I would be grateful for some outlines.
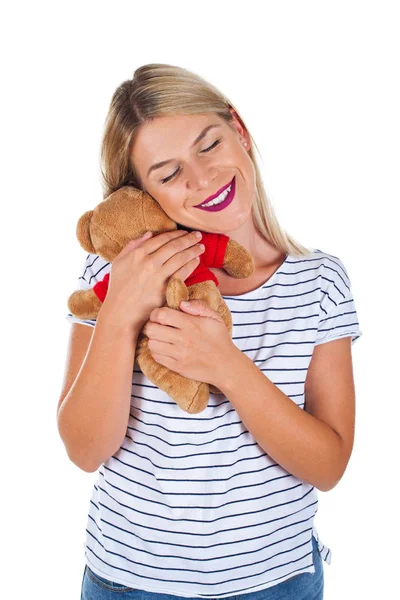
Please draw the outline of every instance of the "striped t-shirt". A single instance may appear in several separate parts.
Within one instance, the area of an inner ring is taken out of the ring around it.
[[[330,565],[332,551],[321,542],[314,524],[318,503],[317,490],[310,484],[298,479],[275,462],[258,444],[243,424],[228,398],[220,394],[211,394],[207,408],[201,413],[191,415],[181,410],[168,395],[156,387],[143,375],[135,361],[132,380],[131,409],[125,438],[121,448],[101,466],[91,495],[84,546],[86,563],[98,576],[135,589],[187,597],[220,598],[263,590],[302,573],[314,573],[312,535],[316,538],[321,557]],[[304,385],[314,345],[351,335],[352,345],[361,335],[348,274],[340,258],[315,249],[308,257],[288,256],[268,281],[255,290],[236,296],[223,296],[232,314],[233,323],[232,338],[236,346],[250,358],[275,385],[303,410],[305,405]],[[79,289],[90,288],[110,270],[111,264],[95,254],[89,254],[84,262],[79,279]],[[67,321],[95,326],[95,320],[79,320],[68,314]]]

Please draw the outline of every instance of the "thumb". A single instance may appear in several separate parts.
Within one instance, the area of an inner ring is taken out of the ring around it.
[[[188,302],[184,301],[180,302],[180,308],[185,312],[201,316],[214,318],[220,321],[220,315],[215,311],[204,301],[195,299]]]

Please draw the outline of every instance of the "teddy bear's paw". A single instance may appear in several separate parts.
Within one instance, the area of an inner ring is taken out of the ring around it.
[[[186,397],[183,401],[174,391],[175,398],[174,398],[177,404],[181,409],[190,414],[197,414],[205,410],[208,404],[209,396],[209,384],[195,381],[196,386],[197,388],[192,399],[188,401]],[[189,380],[183,378],[185,382]]]
[[[171,397],[181,409],[188,413],[195,414],[203,411],[207,406],[209,398],[209,384],[187,378],[175,372],[155,361],[148,347],[148,338],[140,331],[136,348],[136,359],[139,367],[145,376],[155,385]]]
[[[180,302],[188,300],[189,296],[188,289],[184,281],[176,277],[171,277],[168,283],[166,293],[166,303],[168,307],[178,310],[180,307]]]
[[[88,290],[79,290],[72,293],[68,300],[67,304],[69,310],[75,317],[83,319],[96,319],[100,310],[102,303],[93,290],[92,288]]]
[[[224,394],[219,389],[211,384],[209,384],[209,391],[213,394]]]
[[[237,242],[235,240],[229,239],[226,249],[223,265],[224,270],[233,277],[238,278],[245,278],[250,276],[254,272],[255,266],[254,260],[251,254],[242,246]]]
[[[155,364],[159,366],[156,385],[170,396],[182,410],[190,414],[196,414],[202,412],[207,407],[209,398],[209,384],[187,378],[157,363]]]
[[[232,315],[227,305],[222,297],[221,296],[219,305],[217,309],[216,308],[217,311],[221,316],[230,334],[232,333],[233,324],[232,319]]]
[[[190,285],[189,284],[188,289],[190,300],[199,300],[203,301],[214,310],[217,311],[220,304],[221,298],[221,294],[214,281],[210,280],[206,280],[201,282]]]

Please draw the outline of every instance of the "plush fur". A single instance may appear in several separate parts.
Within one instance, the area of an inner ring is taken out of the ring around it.
[[[76,233],[79,243],[87,252],[99,255],[111,263],[129,241],[140,237],[148,231],[152,231],[154,235],[177,229],[177,224],[171,220],[150,195],[131,186],[125,186],[113,193],[99,204],[95,209],[84,213],[78,221]],[[209,392],[222,393],[210,384],[189,379],[161,365],[154,360],[148,347],[148,339],[141,329],[138,337],[136,351],[136,360],[141,370],[148,379],[174,399],[181,409],[192,414],[198,413],[204,410],[208,404]],[[177,277],[171,277],[167,286],[165,306],[178,310],[182,300],[193,299],[203,300],[212,308],[220,313],[228,329],[232,332],[232,321],[230,312],[215,283],[216,277],[209,271],[209,279],[188,286]],[[243,278],[250,276],[254,270],[254,260],[247,250],[233,240],[222,236],[225,240],[226,248],[221,265],[232,277]],[[102,304],[94,289],[74,291],[68,299],[68,307],[71,313],[80,319],[96,319]],[[215,266],[215,263],[209,264],[204,266]]]

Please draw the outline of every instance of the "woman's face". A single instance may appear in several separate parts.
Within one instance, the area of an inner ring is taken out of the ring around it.
[[[255,191],[255,173],[253,163],[248,154],[250,147],[250,140],[247,131],[242,127],[231,108],[234,120],[231,126],[215,113],[159,117],[141,127],[132,150],[133,164],[142,184],[143,189],[155,199],[167,215],[176,222],[186,227],[214,233],[228,233],[240,227],[247,221],[251,222],[251,209]],[[220,205],[213,206],[213,210],[206,210],[197,206],[207,202],[209,197],[214,195],[231,184],[230,193]]]

